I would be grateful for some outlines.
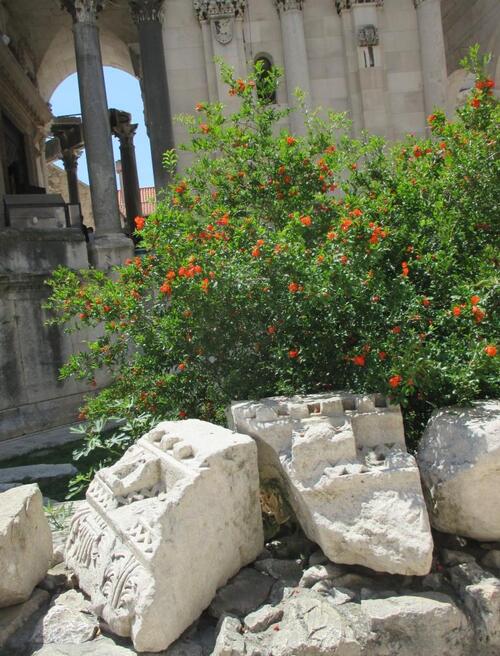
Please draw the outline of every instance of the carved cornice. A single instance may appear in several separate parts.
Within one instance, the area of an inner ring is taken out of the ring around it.
[[[132,17],[135,23],[151,22],[160,21],[162,16],[163,0],[131,0],[130,6]]]
[[[278,11],[302,10],[303,6],[305,0],[274,0],[274,3]]]
[[[246,5],[246,0],[193,0],[193,7],[200,21],[209,20],[215,18],[230,18],[243,15]]]
[[[0,95],[4,109],[10,113],[23,123],[23,127],[28,133],[35,125],[38,129],[42,129],[52,120],[52,114],[48,105],[40,95],[38,90],[22,68],[8,47],[0,41]]]
[[[105,0],[61,0],[61,6],[69,12],[72,17],[74,23],[84,23],[95,24],[99,12],[104,8]]]
[[[373,5],[377,7],[382,7],[384,3],[384,0],[335,0],[335,3],[338,14],[341,14],[343,10],[348,10],[357,5]],[[425,0],[414,0],[414,2],[421,2]]]

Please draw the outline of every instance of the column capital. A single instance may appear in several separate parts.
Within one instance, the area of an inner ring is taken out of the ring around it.
[[[130,0],[130,8],[133,20],[137,24],[148,22],[153,22],[160,21],[162,17],[163,0]]]
[[[292,10],[302,10],[303,6],[305,0],[274,0],[274,3],[279,13],[280,12]]]
[[[133,144],[133,141],[139,124],[124,123],[113,127],[112,130],[112,134],[118,138],[120,142],[120,145],[129,145]]]
[[[64,167],[65,171],[77,171],[78,161],[82,151],[70,148],[66,148],[68,149],[63,149],[61,154]]]
[[[413,0],[414,5],[415,9],[418,9],[420,5],[421,5],[427,0]]]
[[[74,23],[82,23],[95,24],[99,13],[103,9],[105,4],[105,0],[61,0],[61,7],[69,12],[72,18]]]
[[[219,18],[232,18],[243,15],[246,7],[246,0],[193,0],[193,6],[199,20],[202,21]]]

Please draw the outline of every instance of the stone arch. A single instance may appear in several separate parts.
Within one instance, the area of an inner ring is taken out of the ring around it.
[[[254,56],[253,62],[254,66],[258,62],[262,62],[264,67],[263,70],[263,76],[265,76],[267,71],[269,71],[274,65],[273,57],[269,53],[265,52],[260,52]],[[276,90],[271,94],[267,94],[266,102],[272,103],[276,103]],[[266,95],[263,91],[261,86],[259,89],[259,76],[256,77],[257,89],[257,93],[259,97]]]
[[[64,79],[76,72],[76,64],[72,31],[66,28],[60,28],[44,55],[39,67],[37,76],[40,93],[44,100],[49,101],[55,90]],[[103,65],[120,69],[136,77],[129,48],[126,43],[111,31],[101,27],[100,36]]]

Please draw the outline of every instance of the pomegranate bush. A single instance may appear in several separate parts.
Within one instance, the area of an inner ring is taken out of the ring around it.
[[[127,262],[112,279],[95,270],[77,272],[62,268],[53,273],[50,305],[57,320],[75,331],[82,325],[103,326],[102,337],[71,357],[62,374],[92,380],[102,366],[113,371],[113,384],[90,399],[82,414],[91,418],[111,416],[197,417],[222,422],[226,403],[232,399],[343,389],[384,392],[403,404],[407,417],[413,420],[437,406],[498,395],[498,292],[497,288],[499,192],[499,105],[475,52],[466,63],[477,72],[477,83],[466,103],[451,122],[439,111],[429,117],[430,138],[408,137],[404,143],[388,144],[380,137],[352,138],[344,115],[311,113],[306,118],[306,136],[294,136],[276,126],[288,111],[266,103],[271,94],[256,93],[254,78],[239,81],[224,67],[230,95],[240,97],[240,110],[227,117],[221,105],[198,104],[196,117],[183,117],[193,139],[187,149],[196,155],[194,164],[168,188],[156,212],[148,218],[137,217],[136,227],[146,254]],[[274,70],[265,80],[271,90],[280,80]],[[175,153],[165,154],[165,165],[175,168]]]

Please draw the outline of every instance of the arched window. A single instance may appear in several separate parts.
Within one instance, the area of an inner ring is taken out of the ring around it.
[[[271,88],[269,82],[269,77],[272,66],[271,60],[266,55],[260,55],[255,59],[256,73],[256,89],[259,100],[267,104],[272,104],[276,103],[276,90]]]

